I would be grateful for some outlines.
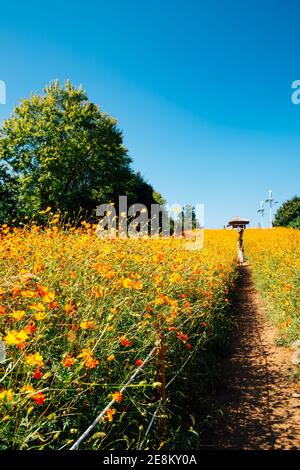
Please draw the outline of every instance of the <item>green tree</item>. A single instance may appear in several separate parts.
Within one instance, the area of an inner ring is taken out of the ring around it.
[[[7,223],[12,223],[17,214],[17,182],[15,178],[9,173],[7,167],[2,163],[0,163],[0,224]]]
[[[273,225],[276,226],[289,226],[295,228],[300,228],[300,197],[296,196],[295,197],[283,203],[276,213]]]
[[[82,88],[77,88],[68,81],[62,86],[56,81],[46,87],[43,95],[34,95],[27,99],[23,99],[15,109],[11,117],[5,121],[0,131],[0,164],[6,165],[6,181],[8,176],[16,181],[18,189],[16,208],[19,217],[32,215],[49,206],[55,210],[60,210],[69,214],[76,213],[82,208],[91,213],[99,203],[111,201],[117,202],[119,195],[130,193],[130,199],[135,203],[140,198],[139,202],[144,203],[151,199],[153,188],[144,181],[141,175],[134,173],[130,166],[131,161],[123,144],[122,132],[117,128],[115,119],[102,112],[96,105],[90,102]],[[2,196],[0,201],[3,213],[5,204]],[[6,184],[1,191],[8,189]]]

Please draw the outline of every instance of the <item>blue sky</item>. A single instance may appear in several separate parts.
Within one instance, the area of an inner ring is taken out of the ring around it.
[[[36,1],[22,2],[7,2],[1,5],[0,43],[1,47],[0,78],[7,84],[7,105],[0,105],[0,120],[8,117],[19,98],[41,90],[52,79],[69,79],[75,84],[84,86],[90,99],[99,104],[102,110],[117,118],[119,127],[124,131],[124,140],[134,165],[170,203],[205,203],[207,227],[220,227],[237,214],[249,218],[255,226],[259,219],[257,212],[260,200],[265,198],[270,188],[280,202],[299,193],[300,157],[300,105],[296,106],[291,103],[291,82],[300,78],[300,34],[299,5],[296,0],[217,0],[152,0],[148,2],[140,0],[88,1],[53,1],[45,3]]]

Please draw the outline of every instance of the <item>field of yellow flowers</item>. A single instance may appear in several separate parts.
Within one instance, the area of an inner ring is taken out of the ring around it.
[[[147,434],[147,428],[162,397],[162,380],[176,388],[176,380],[192,356],[199,357],[204,350],[224,339],[228,317],[228,304],[237,279],[236,256],[237,233],[225,231],[206,231],[205,247],[200,251],[188,251],[182,239],[152,239],[104,240],[96,237],[94,227],[86,222],[79,228],[61,229],[55,220],[47,227],[30,226],[21,228],[0,227],[0,338],[5,345],[6,353],[0,364],[0,449],[69,449],[103,409],[113,400],[103,417],[79,448],[86,449],[124,449],[155,448],[161,437],[155,422]],[[125,391],[121,392],[123,386],[138,368],[139,372]],[[166,406],[172,413],[172,393],[166,393]],[[155,352],[144,365],[145,359],[156,346]]]
[[[279,328],[281,343],[286,344],[293,340],[300,339],[300,231],[286,228],[275,228],[271,230],[267,229],[263,230],[249,230],[245,232],[245,241],[246,253],[252,265],[254,278],[257,287],[267,304],[269,312]]]

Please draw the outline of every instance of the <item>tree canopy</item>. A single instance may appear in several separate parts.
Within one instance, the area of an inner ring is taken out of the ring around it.
[[[300,228],[300,197],[296,196],[295,197],[283,203],[281,207],[278,210],[275,216],[274,222],[273,226],[287,226],[295,228]]]
[[[17,218],[30,217],[49,206],[54,210],[59,210],[70,215],[78,213],[81,208],[91,214],[98,204],[111,201],[117,203],[119,195],[128,194],[128,203],[140,202],[148,206],[155,201],[153,187],[142,179],[141,173],[135,173],[130,166],[131,160],[123,143],[122,133],[117,127],[116,120],[101,111],[98,106],[89,101],[82,87],[77,88],[68,81],[62,86],[57,80],[46,87],[43,95],[33,95],[27,99],[23,99],[15,109],[11,117],[5,121],[0,129],[0,222],[11,219],[12,215]]]

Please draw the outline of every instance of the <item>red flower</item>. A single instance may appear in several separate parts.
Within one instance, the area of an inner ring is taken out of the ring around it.
[[[60,304],[56,301],[54,301],[48,304],[49,309],[59,308],[60,306]]]
[[[187,343],[186,344],[187,349],[191,350],[190,349],[192,348],[191,344]]]
[[[36,326],[33,324],[30,324],[26,325],[24,329],[25,329],[26,333],[30,334],[34,332],[36,330]]]
[[[187,342],[189,338],[188,335],[183,334],[185,333],[179,332],[178,334],[178,338],[184,340],[182,341]]]
[[[42,405],[45,401],[46,397],[45,396],[42,392],[39,392],[35,394],[32,398],[37,405]]]
[[[132,345],[132,342],[127,339],[124,335],[122,335],[119,340],[122,345],[122,346],[127,347]]]
[[[151,308],[150,304],[147,304],[146,309],[148,313],[150,313],[152,309]]]
[[[71,367],[75,362],[75,358],[73,358],[73,357],[69,355],[67,356],[63,359],[62,364],[67,368]]]
[[[135,365],[137,366],[141,366],[143,364],[143,360],[142,359],[138,359],[135,361]]]
[[[37,293],[42,297],[45,297],[47,295],[48,291],[48,289],[44,286],[37,286],[36,289]]]
[[[0,314],[6,314],[6,308],[5,307],[0,305]]]
[[[33,374],[33,378],[39,380],[42,376],[42,374],[40,370],[38,369],[36,369]]]

